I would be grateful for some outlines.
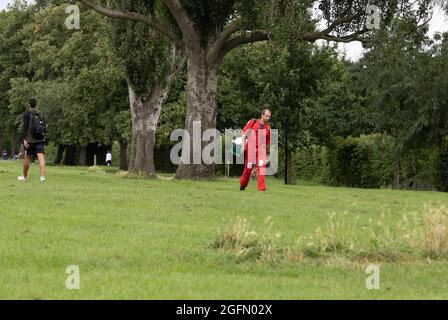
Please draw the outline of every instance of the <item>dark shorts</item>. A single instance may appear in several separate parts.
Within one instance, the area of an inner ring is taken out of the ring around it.
[[[44,143],[45,142],[41,142],[39,143],[30,143],[28,149],[25,149],[27,157],[28,156],[35,156],[39,153],[45,154]]]

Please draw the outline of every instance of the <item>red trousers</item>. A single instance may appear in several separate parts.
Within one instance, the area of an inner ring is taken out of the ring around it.
[[[245,165],[243,173],[240,179],[240,186],[244,188],[248,186],[250,178],[252,171],[255,166],[257,167],[258,183],[258,190],[261,191],[265,191],[266,189],[266,161],[262,161],[262,163],[261,164],[260,160],[257,155],[256,163],[252,163],[248,162],[247,155],[245,157]]]

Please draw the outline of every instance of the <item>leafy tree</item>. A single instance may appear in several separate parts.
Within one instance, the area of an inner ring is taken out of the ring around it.
[[[28,22],[31,17],[28,7],[24,2],[17,1],[6,11],[0,11],[0,119],[2,119],[2,124],[0,127],[0,147],[3,143],[3,148],[10,148],[12,153],[16,153],[21,139],[17,131],[16,124],[18,113],[16,112],[11,113],[9,109],[8,92],[11,88],[11,79],[19,77],[30,77],[31,73],[27,70],[25,62],[28,60],[28,53],[26,49],[22,44],[29,35],[21,27]]]
[[[165,0],[156,2],[166,6],[176,22],[175,27],[166,23],[156,15],[145,16],[136,12],[113,10],[89,0],[79,0],[84,4],[100,13],[111,17],[143,22],[156,32],[166,37],[186,52],[188,59],[187,111],[185,125],[191,136],[194,121],[200,120],[203,130],[216,127],[217,108],[216,99],[219,66],[227,53],[244,44],[268,40],[275,37],[286,40],[313,42],[320,39],[340,42],[365,41],[367,36],[373,32],[364,26],[367,18],[366,9],[367,4],[378,4],[384,23],[389,24],[396,13],[412,21],[419,21],[426,13],[426,7],[432,2],[428,0],[419,0],[412,7],[403,1],[390,0],[369,1],[361,0],[346,0],[342,1],[324,0],[319,1],[251,0],[209,0],[205,1],[189,0]],[[177,173],[178,178],[199,178],[210,177],[214,171],[213,165],[201,165],[180,164]],[[314,4],[318,4],[327,25],[323,30],[316,30],[316,24],[310,13]]]
[[[35,96],[49,123],[49,140],[62,147],[60,151],[64,151],[64,146],[74,146],[78,145],[84,148],[89,144],[111,145],[116,137],[124,137],[114,122],[116,113],[128,109],[127,90],[123,72],[111,52],[109,44],[104,35],[109,26],[97,15],[89,11],[83,14],[84,27],[82,31],[67,30],[64,23],[66,16],[65,9],[68,4],[44,4],[42,0],[35,6],[19,8],[30,14],[15,31],[15,36],[20,38],[20,42],[15,43],[15,48],[10,50],[25,53],[17,63],[25,71],[17,74],[7,74],[10,85],[7,91],[10,112],[13,119],[12,125],[16,133],[21,121],[21,115],[30,96]],[[71,152],[73,157],[66,154],[66,163],[77,163],[76,152]],[[14,52],[6,52],[8,57],[14,57]],[[69,149],[76,151],[75,147]],[[59,156],[57,162],[61,161]]]
[[[331,147],[334,142],[334,137],[364,133],[369,127],[365,124],[366,120],[362,116],[360,103],[361,99],[353,89],[355,81],[350,64],[338,58],[336,50],[330,46],[314,47],[309,44],[291,44],[285,47],[278,43],[256,45],[239,49],[229,54],[222,67],[222,74],[220,83],[218,125],[220,129],[242,127],[250,117],[259,118],[262,107],[267,104],[273,110],[272,125],[280,131],[279,144],[284,149],[285,120],[288,119],[288,155],[291,159],[291,152],[299,148],[305,148],[313,144],[324,144]]]
[[[132,116],[132,139],[129,171],[135,174],[155,177],[155,170],[154,153],[156,132],[162,108],[177,74],[183,67],[185,59],[181,52],[175,46],[165,39],[153,34],[148,26],[131,21],[113,21],[112,26],[112,46],[120,64],[123,68],[128,87],[130,107]],[[121,10],[132,10],[144,15],[154,15],[158,9],[153,1],[116,1]]]
[[[366,102],[371,106],[370,114],[373,118],[377,131],[386,133],[395,138],[395,169],[394,188],[400,187],[400,163],[405,153],[430,145],[442,146],[447,132],[447,101],[445,92],[447,88],[446,73],[446,42],[439,37],[439,41],[430,40],[425,36],[426,28],[412,34],[408,22],[396,21],[394,29],[390,33],[382,32],[378,34],[378,38],[371,42],[368,54],[358,63],[360,79],[365,89]],[[396,35],[407,34],[404,38]]]

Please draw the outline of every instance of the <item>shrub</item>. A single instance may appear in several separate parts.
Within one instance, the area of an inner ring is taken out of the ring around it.
[[[336,213],[327,214],[327,222],[324,228],[318,227],[316,229],[306,245],[304,252],[306,256],[315,257],[324,256],[330,254],[341,254],[346,253],[353,249],[353,245],[350,241],[348,236],[344,236],[342,220],[336,219]]]
[[[448,136],[443,142],[441,146],[438,151],[434,160],[434,171],[433,175],[434,179],[434,183],[438,190],[445,192],[448,192]]]
[[[324,183],[328,181],[328,150],[325,146],[315,145],[311,145],[310,147],[297,149],[293,154],[292,163],[297,176],[303,179],[309,180],[313,180]]]
[[[265,262],[269,263],[288,262],[298,263],[308,259],[338,259],[355,262],[371,260],[393,262],[401,260],[409,261],[419,259],[448,259],[448,210],[443,206],[435,206],[426,203],[422,213],[416,212],[405,214],[397,221],[393,213],[381,213],[378,219],[374,220],[370,219],[367,224],[361,224],[358,216],[345,212],[341,214],[332,213],[328,215],[325,224],[316,228],[310,236],[301,235],[292,246],[279,247],[277,243],[280,235],[273,232],[271,218],[266,219],[264,231],[259,233],[250,229],[247,220],[242,218],[237,218],[229,227],[222,229],[213,242],[211,247],[234,253],[238,259],[245,261]]]
[[[448,254],[448,211],[444,206],[436,207],[430,204],[425,204],[424,211],[422,218],[422,222],[417,229],[418,233],[414,233],[413,241],[413,245],[421,249],[424,255],[435,258],[440,257],[446,257]]]
[[[326,229],[317,228],[304,249],[307,256],[316,258],[334,255],[341,255],[355,259],[368,259],[392,261],[401,260],[408,260],[418,258],[448,258],[448,210],[443,206],[435,206],[426,203],[422,213],[415,213],[405,214],[400,221],[394,224],[393,213],[386,216],[383,212],[376,221],[370,220],[368,224],[361,227],[355,218],[351,215],[337,215],[333,213],[328,217]],[[363,232],[359,232],[360,227]]]
[[[279,234],[274,234],[272,228],[273,225],[270,216],[265,221],[265,227],[262,233],[250,230],[247,220],[243,218],[237,217],[235,221],[227,228],[221,230],[212,244],[213,248],[229,251],[236,253],[237,258],[244,261],[253,261],[274,263],[278,261],[281,256],[281,250],[277,245],[277,241],[280,236]]]

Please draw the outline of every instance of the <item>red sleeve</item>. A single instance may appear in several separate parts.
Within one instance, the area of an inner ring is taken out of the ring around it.
[[[244,132],[242,133],[245,133],[250,129],[252,128],[253,120],[251,119],[245,126],[242,131]]]

